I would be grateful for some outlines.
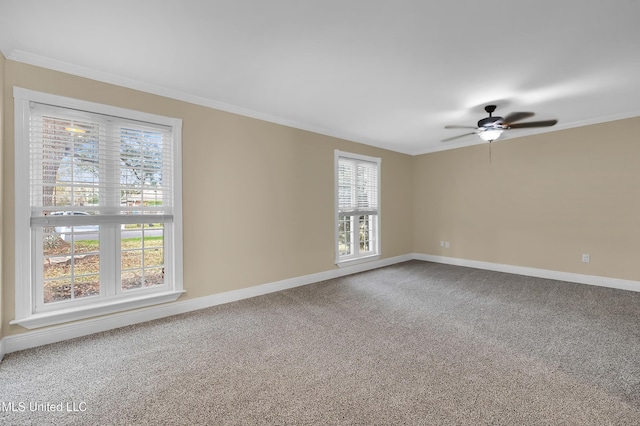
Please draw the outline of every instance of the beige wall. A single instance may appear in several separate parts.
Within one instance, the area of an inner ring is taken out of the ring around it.
[[[640,168],[639,117],[509,140],[497,141],[492,144],[492,160],[490,164],[488,144],[414,157],[415,190],[414,199],[414,250],[419,253],[631,280],[640,280]],[[581,263],[582,253],[591,254],[591,264]],[[451,242],[448,249],[439,247],[442,240]]]
[[[184,285],[187,292],[183,299],[199,297],[334,269],[334,148],[382,158],[382,258],[412,253],[412,201],[412,157],[405,155],[215,110],[7,60],[5,77],[6,148],[4,162],[4,267],[3,275],[4,299],[2,320],[7,335],[26,331],[18,326],[7,326],[14,315],[14,257],[13,102],[11,91],[14,86],[183,119],[183,207],[184,229]]]

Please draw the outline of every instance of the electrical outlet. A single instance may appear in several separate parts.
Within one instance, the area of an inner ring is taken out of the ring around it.
[[[445,248],[450,248],[450,244],[447,240],[445,243]]]
[[[444,241],[440,241],[440,247],[444,247],[445,246],[445,242]]]
[[[590,263],[590,255],[588,254],[582,254],[582,262],[585,263]]]

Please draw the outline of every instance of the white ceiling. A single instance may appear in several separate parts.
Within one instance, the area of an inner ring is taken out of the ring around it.
[[[473,125],[484,116],[483,105],[497,103],[497,116],[516,111],[536,111],[536,116],[525,121],[559,119],[555,128],[509,130],[506,138],[640,115],[640,2],[636,0],[495,0],[489,1],[467,0],[436,1],[416,0],[161,0],[0,0],[0,49],[7,58],[117,84],[409,154],[418,154],[483,142],[475,134],[444,144],[441,140],[467,131],[444,129],[447,124]]]

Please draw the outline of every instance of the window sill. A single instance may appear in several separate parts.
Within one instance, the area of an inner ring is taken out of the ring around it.
[[[12,320],[9,324],[16,324],[28,329],[32,329],[99,316],[104,315],[175,301],[185,291],[166,291],[166,292],[151,294],[130,298],[111,301],[103,301],[91,304],[41,313],[33,314],[27,317]]]
[[[340,260],[336,261],[336,265],[341,268],[368,262],[375,261],[380,259],[380,255],[378,254],[374,254],[376,255],[372,255],[355,258],[346,260]]]

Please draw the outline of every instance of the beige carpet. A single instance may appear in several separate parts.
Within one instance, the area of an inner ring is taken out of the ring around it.
[[[350,424],[373,425],[403,424],[484,425],[640,425],[640,293],[415,261],[186,314],[8,355],[0,366],[0,424],[199,424],[222,425],[269,424]],[[52,405],[64,412],[45,410]]]

